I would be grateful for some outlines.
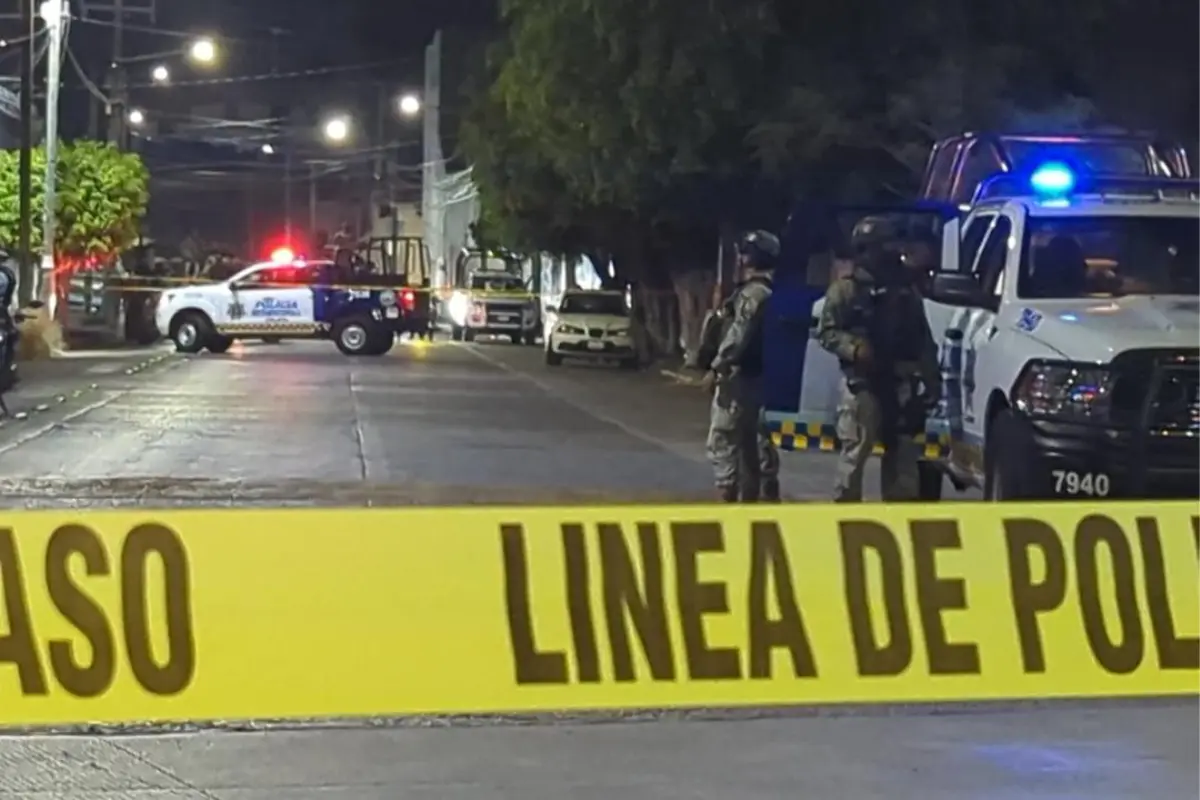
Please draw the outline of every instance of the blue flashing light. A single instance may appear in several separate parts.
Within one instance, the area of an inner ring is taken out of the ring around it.
[[[1075,176],[1068,166],[1059,162],[1050,162],[1040,166],[1032,175],[1030,181],[1033,190],[1039,195],[1051,197],[1061,197],[1070,193],[1075,185]]]

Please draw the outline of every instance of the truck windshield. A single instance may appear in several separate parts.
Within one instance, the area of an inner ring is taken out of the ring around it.
[[[477,291],[502,292],[520,292],[524,290],[524,282],[518,277],[475,276],[471,283],[471,289]]]
[[[1064,161],[1089,174],[1132,176],[1152,175],[1147,145],[1135,143],[1087,141],[1064,143],[1051,143],[1019,140],[1008,140],[1004,143],[1016,171],[1033,169],[1039,164],[1051,161]]]
[[[1032,217],[1028,218],[1018,284],[1018,295],[1024,298],[1060,299],[1110,296],[1170,294],[1196,296],[1200,285],[1200,219],[1180,217],[1091,216],[1074,218]]]
[[[618,295],[605,294],[581,295],[564,296],[560,309],[561,314],[583,314],[627,316],[628,312],[624,298]]]

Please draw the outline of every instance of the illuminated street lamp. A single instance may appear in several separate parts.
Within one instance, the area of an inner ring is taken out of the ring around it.
[[[350,123],[348,118],[344,116],[337,116],[327,120],[323,127],[323,133],[326,139],[333,143],[342,143],[349,137],[350,129]]]
[[[128,121],[131,125],[138,126],[142,125],[145,121],[145,117],[144,112],[139,109],[132,109],[127,116]]]
[[[417,115],[421,110],[421,100],[414,94],[405,94],[399,100],[398,106],[402,115],[409,117]]]
[[[217,54],[216,44],[212,38],[204,37],[193,42],[189,50],[189,54],[192,60],[204,64],[211,64],[216,60]]]
[[[154,67],[151,73],[152,80],[156,83],[160,84],[164,84],[168,82],[170,78],[170,73],[168,68],[164,65],[161,64]]]

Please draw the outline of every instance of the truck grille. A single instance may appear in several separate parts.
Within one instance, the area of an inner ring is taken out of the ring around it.
[[[1154,434],[1194,436],[1200,435],[1200,351],[1190,350],[1142,350],[1128,351],[1117,356],[1112,363],[1117,375],[1112,396],[1115,419],[1138,427],[1147,426]]]
[[[1164,366],[1155,397],[1151,401],[1149,419],[1151,429],[1177,432],[1200,432],[1200,368],[1195,364],[1188,366]]]

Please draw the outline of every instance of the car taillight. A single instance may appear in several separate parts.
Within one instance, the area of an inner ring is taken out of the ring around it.
[[[415,293],[411,290],[404,290],[401,296],[401,304],[404,309],[411,312],[415,307]]]

